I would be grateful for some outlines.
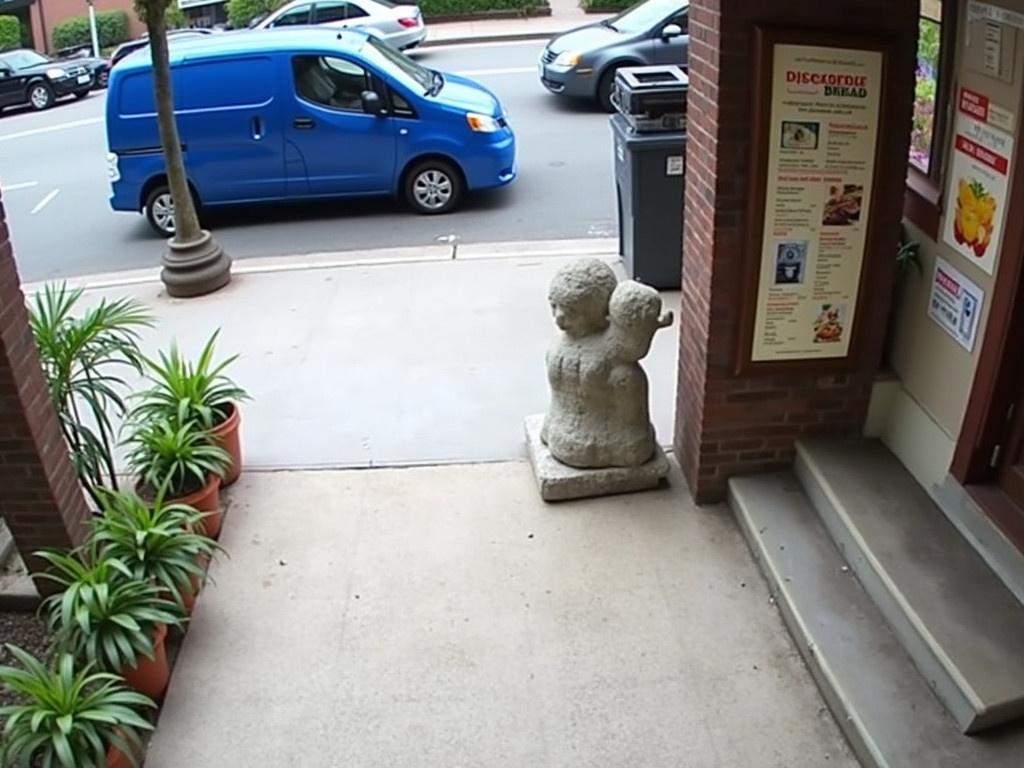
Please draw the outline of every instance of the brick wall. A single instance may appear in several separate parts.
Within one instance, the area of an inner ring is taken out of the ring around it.
[[[42,547],[71,547],[81,542],[89,511],[67,452],[54,409],[49,400],[46,383],[31,332],[2,206],[0,202],[0,515],[8,525],[20,553],[26,555]],[[29,568],[40,565],[29,559]]]
[[[801,0],[691,0],[690,11],[688,134],[679,366],[674,447],[695,497],[702,503],[722,499],[729,476],[778,468],[792,461],[795,440],[805,436],[858,434],[862,428],[884,337],[904,185],[915,66],[918,0],[838,0],[816,4]],[[874,180],[876,232],[891,232],[892,252],[865,254],[865,268],[882,275],[879,292],[855,320],[864,341],[855,371],[843,375],[797,374],[734,376],[743,279],[751,128],[754,25],[897,37],[899,51],[889,65],[887,104],[899,118],[886,139],[880,136],[882,171]]]
[[[30,13],[33,36],[33,43],[36,50],[54,53],[52,43],[52,31],[55,26],[71,18],[88,15],[88,8],[84,0],[36,0],[30,7]],[[133,0],[95,0],[96,12],[122,10],[128,15],[130,36],[138,37],[145,33],[145,25],[140,21],[134,9]]]

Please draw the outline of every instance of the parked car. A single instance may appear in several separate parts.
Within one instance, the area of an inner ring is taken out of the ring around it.
[[[74,46],[57,51],[58,61],[62,63],[79,64],[88,68],[93,77],[93,89],[102,89],[107,87],[110,64],[108,60],[91,56],[91,46]]]
[[[59,62],[30,49],[17,49],[0,54],[0,107],[28,104],[37,110],[48,109],[58,99],[70,96],[84,98],[93,86],[93,77],[86,66],[77,63]]]
[[[344,28],[358,28],[372,33],[401,50],[409,49],[419,44],[426,38],[427,32],[420,10],[417,5],[393,3],[388,0],[294,0],[256,23],[252,28],[261,29],[310,24]]]
[[[612,18],[572,30],[554,37],[542,52],[539,65],[541,83],[552,93],[593,99],[608,112],[612,110],[611,98],[616,70],[623,66],[675,64],[686,68],[688,49],[688,0],[647,0]]]
[[[143,35],[142,37],[125,42],[118,46],[111,55],[109,62],[109,68],[113,67],[131,53],[148,47],[149,43],[148,35]],[[191,29],[167,30],[167,36],[169,41],[214,34],[214,30],[203,28],[193,28]]]
[[[470,79],[425,68],[394,48],[361,31],[308,27],[299,29],[247,31],[182,41],[169,49],[178,121],[189,185],[201,209],[244,203],[385,195],[401,196],[419,214],[442,214],[456,209],[466,192],[506,185],[516,177],[515,138],[497,96]],[[144,51],[112,69],[106,112],[109,172],[112,185],[111,207],[118,211],[143,212],[154,229],[164,237],[174,233],[173,203],[167,183],[155,116],[151,63]]]

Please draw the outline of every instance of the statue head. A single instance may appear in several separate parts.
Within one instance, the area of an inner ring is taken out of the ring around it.
[[[609,301],[618,282],[613,270],[604,262],[597,259],[584,259],[570,263],[558,271],[552,281],[549,291],[549,300],[557,326],[570,337],[581,337],[603,330],[608,326],[608,313]]]
[[[672,311],[662,312],[662,304],[661,297],[655,289],[631,280],[627,280],[617,285],[610,299],[609,308],[609,316],[612,324],[616,331],[615,336],[618,357],[625,360],[638,361],[648,353],[653,336],[656,331],[671,324],[673,317]]]

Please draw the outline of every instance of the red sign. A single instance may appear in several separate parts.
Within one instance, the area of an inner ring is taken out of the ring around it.
[[[1008,171],[1008,159],[998,154],[993,152],[963,136],[958,134],[956,137],[956,149],[986,165],[992,168],[1001,174],[1006,175]]]
[[[961,88],[960,93],[959,109],[966,114],[983,122],[988,122],[989,98],[983,95],[965,88]]]

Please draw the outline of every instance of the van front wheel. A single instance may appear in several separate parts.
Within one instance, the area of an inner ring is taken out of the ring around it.
[[[452,211],[460,204],[464,190],[464,186],[461,175],[450,163],[440,159],[423,161],[412,168],[406,177],[405,188],[405,196],[410,206],[420,214],[440,214]]]
[[[147,197],[144,208],[147,220],[153,229],[163,237],[169,238],[173,236],[175,231],[174,218],[174,204],[168,185],[159,185],[152,190]]]

